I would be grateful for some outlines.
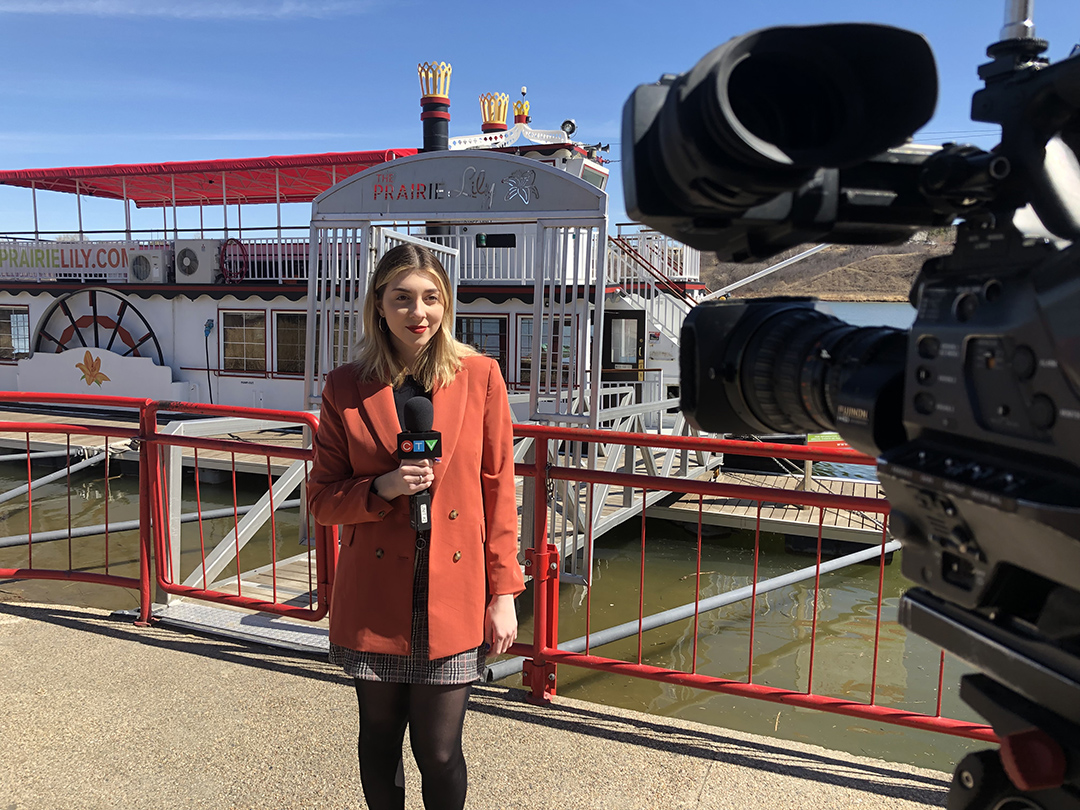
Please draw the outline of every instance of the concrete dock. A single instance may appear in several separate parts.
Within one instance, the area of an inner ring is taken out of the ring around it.
[[[194,635],[159,627],[139,628],[102,610],[35,604],[10,599],[0,603],[0,810],[216,808],[363,808],[356,757],[357,714],[352,683],[325,662],[260,645]],[[665,810],[747,808],[943,808],[950,775],[702,725],[561,698],[546,708],[525,703],[522,692],[484,685],[475,687],[465,728],[465,750],[470,769],[469,808]],[[407,807],[420,809],[419,774],[406,756]]]

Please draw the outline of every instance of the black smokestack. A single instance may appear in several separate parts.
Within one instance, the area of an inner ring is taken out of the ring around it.
[[[417,65],[422,94],[420,102],[422,108],[421,119],[423,127],[423,144],[422,151],[427,152],[448,150],[450,111],[449,85],[452,69],[450,64],[443,62],[437,63],[424,63]]]

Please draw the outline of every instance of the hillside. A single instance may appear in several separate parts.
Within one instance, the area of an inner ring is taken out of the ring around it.
[[[863,246],[831,245],[820,252],[734,291],[732,297],[748,298],[781,295],[809,295],[823,300],[842,301],[905,301],[917,273],[925,260],[951,252],[955,232],[942,230],[929,233],[920,233],[906,243],[892,246]],[[702,281],[712,290],[717,290],[812,247],[804,245],[760,263],[746,264],[720,264],[713,254],[702,254],[701,271]]]

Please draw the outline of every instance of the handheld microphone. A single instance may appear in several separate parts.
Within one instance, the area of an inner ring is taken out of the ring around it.
[[[405,403],[403,417],[405,430],[398,435],[397,445],[399,458],[403,460],[436,459],[441,457],[441,433],[431,430],[434,416],[432,402],[425,397],[415,395]],[[431,505],[431,496],[428,489],[410,496],[410,524],[416,531],[429,532],[431,527],[430,509]]]

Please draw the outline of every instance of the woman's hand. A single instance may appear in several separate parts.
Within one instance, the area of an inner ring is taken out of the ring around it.
[[[517,619],[513,594],[492,595],[487,607],[485,617],[485,639],[490,646],[489,655],[494,656],[503,654],[517,638]]]
[[[401,495],[413,495],[430,487],[434,479],[434,472],[432,460],[428,459],[403,460],[397,469],[376,478],[373,483],[378,495],[385,500],[389,501]]]

